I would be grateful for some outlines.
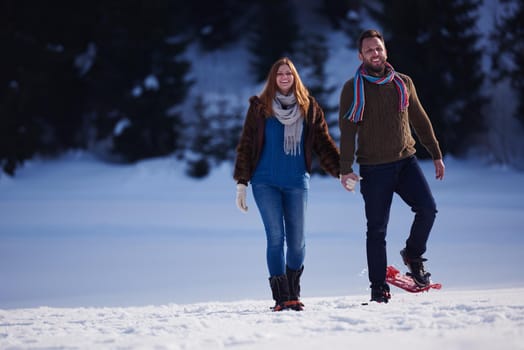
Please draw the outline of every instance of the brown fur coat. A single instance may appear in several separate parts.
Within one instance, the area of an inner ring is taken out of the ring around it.
[[[266,117],[264,113],[264,106],[256,95],[250,98],[250,106],[247,113],[242,132],[237,148],[237,155],[234,170],[234,178],[238,183],[242,183],[247,185],[252,176],[260,157],[263,148]],[[313,151],[319,157],[320,165],[326,172],[335,177],[339,177],[340,169],[338,148],[329,133],[322,109],[313,97],[310,97],[310,107],[307,114],[304,132],[304,151],[306,163],[306,169],[311,172]]]

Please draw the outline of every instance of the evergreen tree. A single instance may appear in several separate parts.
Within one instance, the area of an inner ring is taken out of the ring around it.
[[[338,30],[342,28],[344,22],[346,21],[348,12],[355,7],[359,5],[360,0],[322,0],[319,6],[319,12],[323,15],[327,17],[331,25],[334,29]]]
[[[325,68],[329,55],[328,49],[325,36],[321,34],[312,33],[304,36],[304,38],[297,46],[297,58],[296,62],[302,79],[304,83],[308,88],[310,92],[317,100],[327,114],[337,111],[337,106],[329,105],[328,101],[333,92],[336,90],[336,86],[328,86],[327,80],[327,76]],[[338,126],[338,116],[335,121]]]
[[[290,56],[294,52],[299,30],[295,16],[296,12],[293,5],[290,0],[258,0],[254,5],[254,10],[253,25],[250,31],[251,32],[250,39],[248,46],[249,50],[253,56],[251,63],[256,82],[260,82],[266,79],[268,71],[275,61],[284,56]]]
[[[186,3],[182,11],[186,11],[184,16],[180,16],[179,20],[186,20],[185,24],[186,28],[191,28],[191,37],[199,41],[203,49],[208,50],[214,50],[222,48],[227,45],[236,42],[246,30],[249,22],[250,14],[251,2],[241,2],[234,0],[194,0]]]
[[[382,9],[375,9],[368,7],[368,11],[383,25],[389,60],[396,69],[413,77],[421,101],[431,119],[444,153],[460,154],[466,150],[472,137],[484,129],[482,110],[487,101],[480,91],[483,81],[481,66],[481,53],[478,43],[480,35],[475,29],[478,16],[477,12],[481,0],[381,0]],[[419,154],[423,157],[428,155],[423,148],[417,145]]]
[[[327,124],[331,131],[338,131],[338,105],[333,105],[329,103],[330,98],[337,88],[334,86],[329,86],[325,67],[329,56],[325,35],[313,33],[308,33],[300,43],[298,47],[298,52],[296,64],[301,76],[301,78],[311,94],[317,101],[324,111]],[[314,157],[312,167],[312,173],[316,173],[326,175],[326,174],[320,166],[318,159]]]
[[[93,28],[93,44],[96,49],[96,57],[90,70],[85,76],[88,91],[86,97],[94,119],[98,139],[109,139],[112,143],[112,151],[124,161],[135,161],[145,158],[170,154],[177,149],[180,130],[180,116],[175,113],[169,113],[169,109],[184,101],[189,85],[185,78],[189,68],[189,63],[180,58],[187,45],[182,36],[182,28],[177,27],[177,6],[166,0],[155,0],[151,1],[123,1],[101,2],[96,24]]]
[[[349,38],[350,48],[356,48],[356,42],[362,30],[361,25],[362,0],[323,0],[318,8],[318,12],[326,17],[329,21],[332,27],[336,30],[343,30]]]
[[[97,138],[110,141],[114,152],[124,160],[131,161],[147,157],[169,154],[177,148],[180,116],[170,111],[184,100],[189,84],[185,77],[190,65],[180,58],[186,46],[181,34],[187,29],[177,19],[185,5],[167,0],[133,1],[115,0],[66,3],[60,2],[33,2],[8,0],[2,3],[2,32],[5,64],[0,65],[0,164],[5,172],[13,174],[17,166],[37,153],[55,153],[71,148],[87,148],[93,128]]]
[[[188,174],[193,177],[203,177],[208,175],[212,165],[220,164],[222,162],[235,159],[235,152],[239,136],[241,132],[244,120],[243,112],[240,108],[236,108],[230,104],[226,98],[220,99],[216,101],[204,101],[204,97],[200,96],[195,101],[194,109],[196,113],[196,118],[187,123],[186,127],[188,158],[189,169]]]
[[[495,50],[492,55],[493,68],[496,81],[508,78],[514,91],[515,90],[518,103],[515,117],[524,125],[524,20],[524,0],[500,0],[502,13],[500,17],[496,19],[494,30],[491,35],[491,39],[495,47]]]
[[[53,2],[33,2],[5,0],[0,8],[2,15],[1,28],[3,58],[0,67],[0,163],[7,174],[14,174],[16,167],[37,153],[44,154],[52,154],[68,148],[84,147],[80,129],[82,125],[82,103],[81,98],[84,91],[74,59],[86,49],[86,34],[84,24],[75,14],[89,12],[80,4],[61,3],[59,7]]]

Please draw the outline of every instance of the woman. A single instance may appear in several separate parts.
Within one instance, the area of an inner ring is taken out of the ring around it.
[[[292,61],[288,58],[281,58],[273,64],[269,72],[264,89],[259,96],[252,96],[238,146],[234,172],[234,178],[237,182],[237,193],[236,202],[239,209],[246,213],[248,209],[246,203],[246,188],[251,181],[253,195],[264,224],[267,240],[267,249],[266,254],[270,285],[275,303],[274,312],[286,309],[303,310],[303,305],[300,301],[300,278],[304,268],[305,246],[304,230],[305,216],[313,151],[319,156],[320,164],[325,171],[338,179],[339,173],[339,152],[329,133],[322,109],[304,86]],[[284,241],[288,247],[284,256]]]

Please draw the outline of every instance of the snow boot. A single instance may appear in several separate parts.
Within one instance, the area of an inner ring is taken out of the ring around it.
[[[371,284],[371,297],[370,301],[373,301],[379,303],[388,303],[391,298],[390,289],[389,285],[386,283],[382,283],[384,284],[376,285]]]
[[[430,278],[431,274],[425,271],[424,262],[428,260],[421,257],[417,257],[413,258],[409,257],[407,252],[405,248],[399,251],[404,263],[409,269],[409,273],[408,274],[419,287],[425,287],[430,284]]]
[[[287,275],[280,275],[278,276],[274,276],[269,278],[270,285],[272,292],[273,299],[275,300],[275,306],[271,309],[274,311],[281,311],[290,308],[285,304],[289,302],[289,295],[290,297]]]
[[[300,300],[300,278],[304,270],[304,266],[297,270],[293,270],[286,266],[286,273],[289,286],[289,300],[286,304],[288,307],[296,311],[302,311],[304,308],[304,304]]]

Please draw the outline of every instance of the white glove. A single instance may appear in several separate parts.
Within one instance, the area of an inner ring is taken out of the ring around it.
[[[362,177],[358,176],[356,181],[353,177],[349,176],[351,174],[347,174],[345,175],[341,175],[340,179],[341,181],[342,186],[343,185],[345,189],[351,192],[354,192],[356,184],[358,181],[362,180]]]
[[[246,213],[248,210],[246,199],[247,196],[246,191],[247,186],[243,184],[237,184],[236,186],[237,190],[236,195],[236,204],[240,211]]]

